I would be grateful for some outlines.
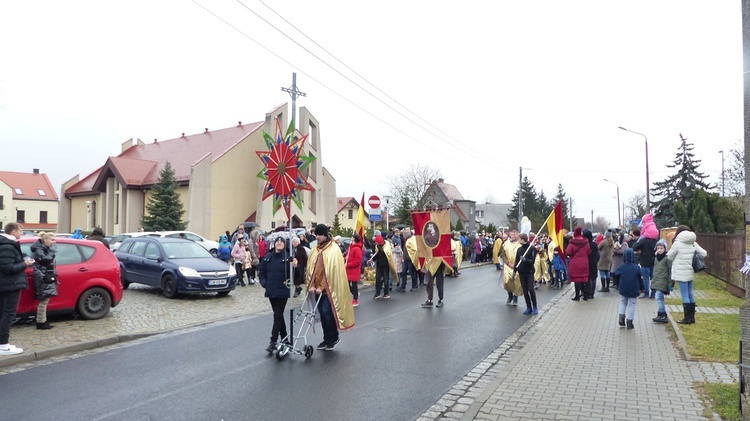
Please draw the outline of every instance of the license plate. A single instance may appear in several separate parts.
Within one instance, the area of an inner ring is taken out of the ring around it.
[[[208,283],[209,286],[224,285],[226,285],[227,281],[226,279],[217,279],[213,280],[209,280]]]

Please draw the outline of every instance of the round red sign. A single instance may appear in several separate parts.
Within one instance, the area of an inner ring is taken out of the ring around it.
[[[380,207],[381,201],[379,197],[374,195],[368,198],[368,204],[372,209],[376,209]]]

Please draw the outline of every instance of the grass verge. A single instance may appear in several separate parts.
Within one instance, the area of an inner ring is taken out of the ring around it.
[[[726,287],[724,282],[704,272],[699,272],[696,276],[693,287],[695,291],[700,291],[708,295],[708,298],[697,298],[696,301],[699,307],[736,308],[741,306],[743,299],[734,296],[726,291]],[[682,303],[679,288],[679,282],[675,282],[675,289],[665,301],[667,305],[681,305]]]
[[[738,408],[739,402],[739,385],[735,384],[699,383],[698,385],[704,398],[713,410],[725,421],[730,421],[741,420],[741,415]]]
[[[691,357],[702,361],[736,363],[739,357],[739,349],[740,327],[739,315],[725,314],[709,314],[697,313],[695,317],[696,323],[692,325],[680,325],[680,330],[687,344],[687,350]],[[672,313],[672,316],[678,319],[682,318],[682,313]]]

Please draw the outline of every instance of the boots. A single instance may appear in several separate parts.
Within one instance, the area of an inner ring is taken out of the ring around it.
[[[677,323],[684,324],[694,324],[695,322],[694,318],[695,314],[695,303],[683,303],[684,318],[682,320],[678,320]]]
[[[657,312],[657,317],[652,319],[654,321],[652,322],[661,323],[667,323],[668,321],[667,313],[665,312]]]
[[[628,319],[627,322],[627,329],[634,329],[633,319]]]
[[[625,314],[619,314],[619,318],[618,323],[620,327],[624,327],[626,326],[625,319]]]
[[[51,329],[54,327],[51,325],[46,321],[42,323],[36,323],[36,329],[42,330],[46,330]]]

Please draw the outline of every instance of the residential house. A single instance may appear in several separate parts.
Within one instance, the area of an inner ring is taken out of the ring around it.
[[[288,125],[287,103],[267,112],[264,121],[247,124],[240,122],[235,126],[218,130],[206,129],[201,133],[150,143],[132,139],[122,143],[122,153],[115,157],[109,157],[99,169],[80,179],[77,175],[63,185],[60,215],[60,226],[67,230],[100,226],[109,234],[138,231],[155,183],[166,163],[170,162],[174,171],[179,193],[186,211],[188,229],[213,240],[228,230],[233,231],[241,222],[256,222],[264,231],[288,225],[283,208],[273,215],[272,198],[261,201],[265,181],[256,176],[264,166],[255,152],[267,150],[262,131],[272,136],[276,135],[275,118],[279,119],[283,133]],[[301,211],[292,204],[292,227],[311,227],[318,222],[331,222],[336,211],[336,181],[324,166],[319,123],[305,107],[300,107],[296,136],[308,135],[303,152],[316,158],[307,169],[307,176],[315,191],[303,191],[301,195],[304,206]]]
[[[0,171],[0,230],[9,222],[18,222],[22,224],[25,230],[34,231],[57,231],[59,199],[57,194],[46,174],[40,173],[39,169],[33,169],[33,173],[27,173]]]
[[[360,205],[354,197],[337,197],[337,212],[340,224],[342,229],[351,228],[354,232],[356,225],[357,217]],[[367,231],[370,227],[369,215],[365,209],[365,228]]]
[[[509,223],[507,215],[512,207],[512,204],[497,204],[486,203],[482,204],[476,204],[476,218],[479,223],[485,226],[492,224],[499,230],[508,229],[509,227]]]
[[[465,200],[455,185],[445,183],[444,178],[439,178],[431,183],[419,203],[423,206],[429,206],[441,208],[450,208],[450,212],[451,226],[455,227],[458,221],[461,220],[465,230],[469,232],[474,231],[478,226],[475,211],[476,202],[471,200]]]

